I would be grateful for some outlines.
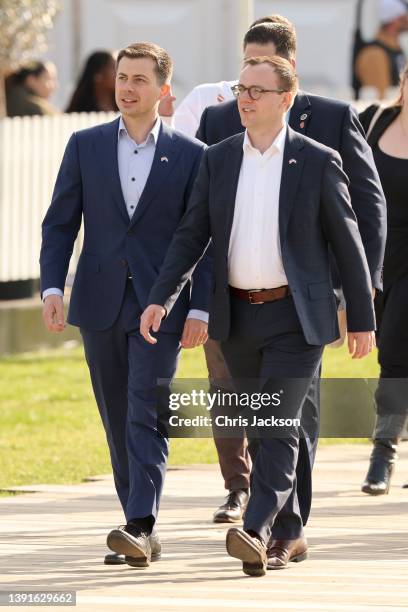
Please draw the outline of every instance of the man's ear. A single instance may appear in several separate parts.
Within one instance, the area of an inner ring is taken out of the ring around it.
[[[171,85],[168,83],[166,83],[161,86],[160,96],[160,100],[166,97],[166,96],[170,94],[171,90]]]
[[[294,95],[290,92],[284,92],[286,93],[282,94],[282,101],[285,106],[286,112],[292,107],[294,99]]]

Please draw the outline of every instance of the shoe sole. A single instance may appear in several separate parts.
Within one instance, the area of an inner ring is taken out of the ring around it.
[[[226,546],[228,554],[233,557],[239,559],[243,562],[243,569],[244,573],[250,576],[264,576],[266,573],[266,565],[267,561],[266,556],[266,551],[264,554],[259,550],[240,532],[232,529],[227,533]]]
[[[389,485],[386,489],[380,490],[376,489],[372,489],[368,486],[363,486],[361,489],[362,492],[369,495],[373,496],[386,495],[389,493]]]
[[[116,553],[125,555],[125,557],[130,557],[138,562],[140,567],[146,567],[150,564],[150,560],[146,555],[144,551],[128,538],[125,532],[118,530],[114,530],[108,534],[107,541],[107,546]]]
[[[307,559],[308,557],[308,552],[306,551],[304,552],[291,558],[287,564],[280,566],[273,566],[267,565],[267,570],[271,571],[278,570],[287,569],[290,562],[292,562],[296,563],[301,562]]]

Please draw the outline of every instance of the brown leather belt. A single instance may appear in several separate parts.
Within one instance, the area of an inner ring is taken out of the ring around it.
[[[262,304],[266,302],[270,302],[282,299],[292,294],[289,285],[279,287],[270,289],[250,290],[244,290],[230,286],[231,294],[242,300],[252,304]]]

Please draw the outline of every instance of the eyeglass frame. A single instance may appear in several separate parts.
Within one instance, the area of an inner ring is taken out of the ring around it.
[[[240,84],[236,84],[230,88],[235,98],[238,99],[243,93],[247,91],[249,96],[251,100],[256,101],[260,99],[264,93],[275,93],[280,94],[289,92],[288,90],[280,89],[271,89],[267,90],[254,85],[249,87],[245,87],[244,85]],[[257,89],[260,93],[259,97],[255,98],[251,94],[251,89]],[[241,88],[241,91],[238,89]]]

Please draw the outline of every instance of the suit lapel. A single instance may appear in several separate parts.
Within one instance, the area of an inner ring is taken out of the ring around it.
[[[295,98],[295,100],[290,112],[289,121],[289,126],[294,130],[300,133],[307,135],[308,127],[310,120],[312,112],[311,104],[309,99],[306,93],[299,91]]]
[[[282,242],[285,237],[299,182],[303,170],[304,160],[303,140],[288,126],[283,159],[281,182],[279,200],[279,218],[280,236]]]
[[[149,204],[163,186],[167,176],[171,173],[175,166],[181,150],[177,150],[176,141],[177,135],[162,122],[157,142],[156,148],[151,169],[144,189],[130,223],[132,225],[138,221],[144,213]]]
[[[235,207],[236,194],[242,161],[243,155],[243,148],[244,134],[240,134],[230,140],[230,151],[224,161],[223,174],[223,178],[226,208],[226,249],[228,252],[231,231],[232,227]]]
[[[96,141],[96,156],[102,168],[102,172],[101,176],[108,181],[109,187],[115,202],[118,207],[120,213],[127,225],[129,222],[129,217],[127,211],[126,206],[121,187],[118,165],[118,155],[117,151],[118,139],[119,119],[115,119],[114,121],[100,126]]]

